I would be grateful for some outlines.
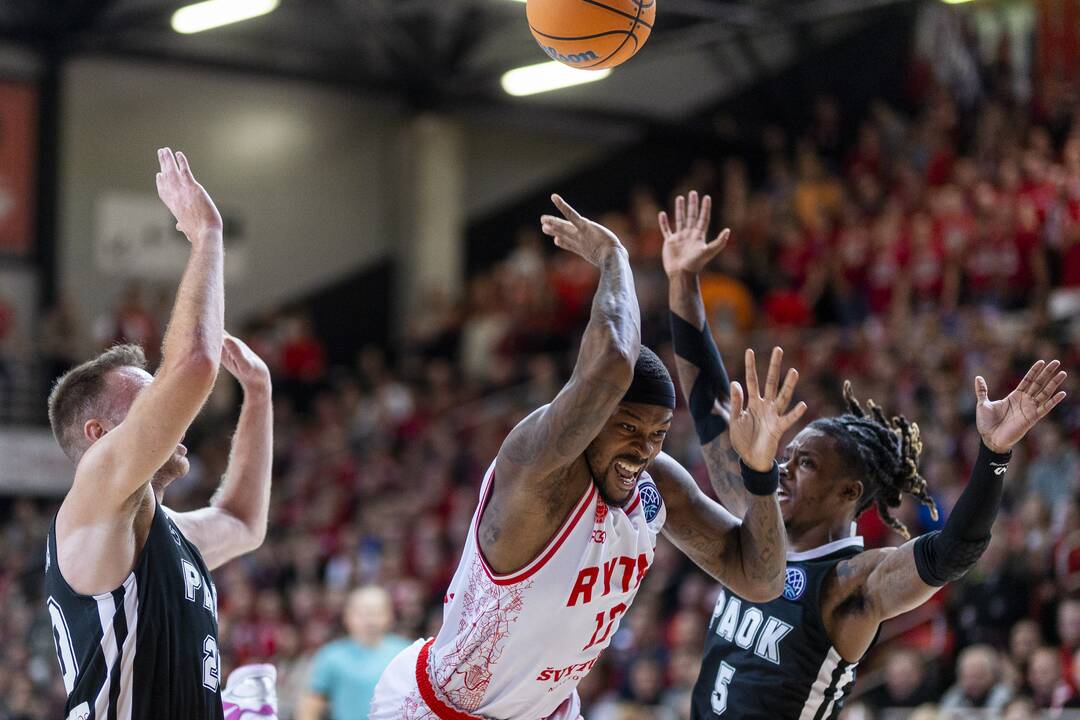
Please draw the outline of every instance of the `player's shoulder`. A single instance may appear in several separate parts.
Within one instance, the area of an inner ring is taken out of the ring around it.
[[[827,608],[855,595],[859,595],[859,589],[863,587],[872,572],[898,549],[893,547],[885,547],[866,550],[838,561],[831,567],[825,577],[822,592],[822,606]]]

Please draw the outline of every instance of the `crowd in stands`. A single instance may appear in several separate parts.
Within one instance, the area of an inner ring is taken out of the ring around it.
[[[919,422],[925,447],[920,468],[945,515],[967,479],[978,441],[973,416],[975,374],[986,376],[994,398],[1009,392],[1035,358],[1059,358],[1070,372],[1069,398],[1016,449],[993,542],[975,570],[920,610],[886,625],[845,713],[847,718],[945,718],[958,708],[996,708],[1011,720],[1039,717],[1043,709],[1080,708],[1080,322],[1080,126],[991,99],[963,111],[944,92],[934,91],[911,113],[875,103],[848,144],[836,105],[822,99],[804,135],[790,138],[773,128],[761,134],[769,158],[760,184],[738,158],[694,163],[679,189],[713,193],[717,219],[733,229],[733,240],[702,281],[711,323],[732,377],[742,377],[742,348],[783,345],[812,417],[840,412],[842,380],[851,379],[858,394]],[[268,660],[278,667],[282,720],[291,719],[307,685],[314,652],[339,635],[346,596],[356,586],[374,584],[389,591],[395,611],[394,633],[407,639],[434,634],[440,623],[442,600],[476,505],[479,482],[505,434],[526,412],[553,398],[571,366],[596,282],[594,270],[575,256],[556,251],[530,226],[502,262],[469,279],[467,296],[459,301],[434,296],[410,322],[404,344],[391,355],[379,348],[364,348],[348,366],[333,365],[303,311],[274,313],[251,324],[244,336],[270,365],[275,379],[275,456],[270,531],[263,548],[216,571],[224,665]],[[579,686],[589,720],[688,719],[690,690],[695,681],[717,587],[664,540],[641,592],[601,661]],[[0,720],[61,717],[63,694],[41,595],[45,535],[56,504],[16,498],[0,502]],[[671,364],[657,213],[671,197],[643,185],[617,210],[581,208],[618,233],[630,250],[641,302],[644,339]],[[207,502],[227,462],[236,388],[222,382],[190,440],[193,472],[173,485],[166,502],[181,510]],[[99,341],[139,340],[156,349],[167,304],[125,294],[111,320],[94,329]],[[41,348],[57,371],[74,360],[72,310],[60,306],[46,319]],[[664,448],[708,482],[689,418],[680,411]],[[899,543],[900,539],[870,511],[859,522],[868,547]],[[914,534],[934,528],[934,521],[912,502],[897,512]]]

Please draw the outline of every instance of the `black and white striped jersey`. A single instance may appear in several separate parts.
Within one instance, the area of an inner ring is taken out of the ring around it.
[[[836,564],[863,551],[862,537],[849,537],[806,552],[789,553],[785,589],[780,597],[768,603],[752,603],[722,589],[709,626],[701,672],[693,691],[691,718],[698,720],[831,720],[839,715],[845,696],[854,684],[857,664],[845,662],[830,642],[820,612],[820,594],[824,579]]]
[[[198,549],[185,538],[164,509],[158,504],[145,544],[133,572],[114,591],[93,596],[77,594],[65,581],[56,562],[55,518],[47,540],[45,594],[59,664],[68,696],[64,720],[223,720],[220,692],[216,590]]]

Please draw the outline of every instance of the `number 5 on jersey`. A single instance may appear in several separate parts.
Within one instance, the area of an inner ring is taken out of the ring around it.
[[[713,711],[717,716],[722,714],[727,710],[728,696],[728,686],[735,673],[735,668],[725,662],[721,662],[713,692],[711,696],[711,706]]]

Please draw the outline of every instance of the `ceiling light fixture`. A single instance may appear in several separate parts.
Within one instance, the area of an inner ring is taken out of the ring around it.
[[[207,0],[178,9],[173,15],[171,21],[172,28],[178,33],[191,34],[250,19],[270,13],[279,6],[281,0]]]
[[[602,80],[611,74],[610,68],[593,71],[572,68],[554,61],[516,68],[503,74],[501,81],[504,91],[513,96],[519,97],[541,93]]]

